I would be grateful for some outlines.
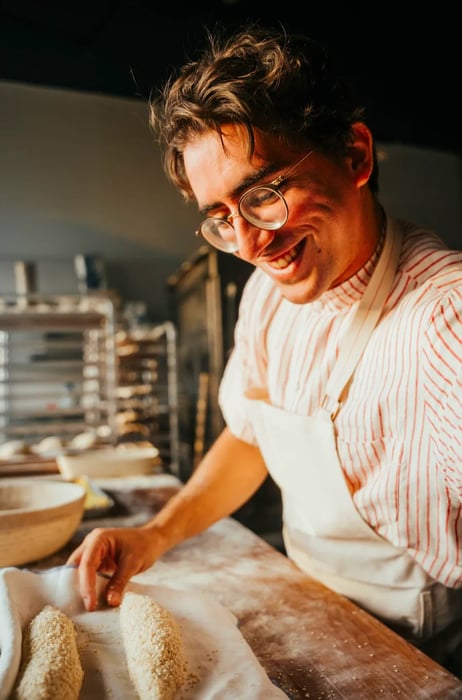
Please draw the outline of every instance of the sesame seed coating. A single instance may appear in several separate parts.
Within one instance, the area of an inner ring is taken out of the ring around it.
[[[185,678],[185,668],[180,625],[169,610],[165,609],[150,597],[128,591],[125,595],[120,606],[120,621],[129,674],[140,700],[172,700]]]
[[[84,673],[80,661],[76,640],[76,632],[73,621],[63,612],[51,605],[47,605],[28,623],[23,636],[21,665],[12,698],[18,700],[77,700],[82,686]]]

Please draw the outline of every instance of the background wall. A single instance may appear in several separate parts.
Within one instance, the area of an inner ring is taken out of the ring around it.
[[[11,83],[0,82],[0,292],[14,291],[13,261],[20,259],[37,261],[38,288],[43,293],[77,293],[77,279],[72,260],[77,253],[97,253],[106,261],[108,286],[117,289],[125,299],[147,299],[151,315],[163,319],[166,315],[166,279],[199,245],[194,233],[198,217],[194,207],[186,204],[164,176],[159,149],[148,125],[148,109],[146,103],[136,100]]]
[[[38,291],[45,293],[76,293],[78,289],[73,257],[80,253],[101,255],[106,264],[108,286],[118,291],[125,301],[147,301],[150,318],[158,322],[169,317],[167,279],[200,245],[193,233],[199,220],[194,205],[186,204],[163,174],[159,149],[149,128],[147,103],[138,100],[10,82],[0,82],[0,294],[14,291],[14,260],[37,262]],[[460,248],[462,239],[462,157],[453,153],[403,144],[381,142],[379,146],[381,199],[391,212],[434,228],[453,246]]]
[[[441,235],[451,247],[462,249],[462,159],[460,155],[446,151],[397,143],[388,143],[380,142],[377,147],[379,164],[379,198],[389,212],[433,229]]]

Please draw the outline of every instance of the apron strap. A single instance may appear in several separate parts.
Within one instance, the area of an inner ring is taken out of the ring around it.
[[[340,354],[328,382],[322,405],[331,415],[333,420],[337,414],[345,391],[368,341],[381,316],[384,304],[391,290],[399,260],[401,248],[401,237],[396,230],[392,220],[387,218],[385,241],[381,254],[363,296],[359,302],[358,306],[341,344]]]

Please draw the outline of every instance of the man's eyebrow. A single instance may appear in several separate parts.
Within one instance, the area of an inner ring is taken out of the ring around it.
[[[275,166],[271,163],[263,165],[239,183],[239,184],[232,192],[228,193],[228,197],[238,198],[243,192],[266,178],[275,171]],[[199,213],[207,217],[209,212],[219,208],[223,204],[220,202],[216,202],[200,208]]]
[[[235,196],[239,196],[247,189],[257,184],[262,180],[263,180],[276,171],[275,167],[273,163],[268,163],[270,164],[263,165],[256,171],[243,180],[235,190],[232,194]]]

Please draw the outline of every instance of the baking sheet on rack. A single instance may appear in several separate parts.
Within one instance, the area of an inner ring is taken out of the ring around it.
[[[35,572],[12,567],[0,570],[0,699],[7,700],[19,669],[21,649],[21,631],[32,617],[47,603],[54,605],[68,614],[75,621],[79,651],[85,675],[80,700],[136,700],[137,696],[129,679],[119,626],[118,608],[106,608],[90,613],[84,611],[77,584],[77,571],[74,567],[65,566],[41,572]],[[181,626],[187,667],[186,681],[176,696],[176,700],[280,700],[288,696],[271,682],[263,668],[238,629],[234,615],[209,595],[198,591],[132,582],[128,589],[150,596],[173,613]],[[100,591],[105,586],[105,578],[97,577]]]

